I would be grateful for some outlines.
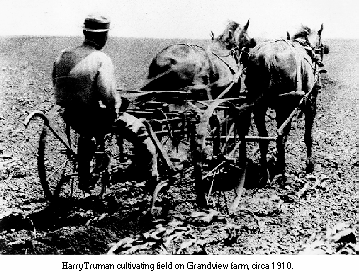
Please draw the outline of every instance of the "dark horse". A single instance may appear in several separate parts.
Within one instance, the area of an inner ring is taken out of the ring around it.
[[[305,27],[293,36],[291,40],[279,40],[262,42],[250,51],[248,59],[245,63],[246,71],[246,76],[244,83],[247,89],[247,96],[249,101],[255,104],[253,111],[255,123],[260,136],[268,136],[265,121],[265,117],[268,106],[276,110],[276,119],[278,128],[285,121],[298,104],[302,96],[295,94],[277,97],[282,94],[301,91],[305,93],[311,92],[301,108],[305,115],[305,131],[304,138],[307,148],[307,171],[311,172],[313,169],[312,152],[312,132],[313,124],[316,112],[316,97],[320,90],[320,84],[319,69],[317,65],[318,60],[308,50],[308,45],[303,46],[301,42],[310,42],[312,39],[311,45],[321,47],[321,33],[323,29],[323,24],[317,33],[312,32],[309,28]],[[279,173],[285,174],[285,147],[286,137],[290,130],[290,125],[287,125],[283,133],[284,137],[278,137],[277,144],[277,169]],[[268,143],[264,141],[260,141],[261,165],[266,170],[265,179],[268,179],[267,162],[266,157],[268,149]]]
[[[148,92],[152,90],[163,91],[175,91],[182,90],[192,92],[194,97],[197,92],[199,95],[191,99],[212,99],[217,97],[227,87],[231,86],[231,92],[239,92],[240,88],[240,84],[238,75],[239,71],[239,61],[243,49],[247,49],[255,45],[255,41],[247,36],[247,32],[249,20],[243,28],[238,23],[230,21],[223,33],[216,38],[212,35],[212,40],[207,49],[201,47],[196,45],[186,44],[177,44],[169,46],[160,51],[152,61],[149,67],[148,79],[147,84],[140,89]]]
[[[230,21],[222,34],[215,38],[213,34],[211,42],[206,49],[200,46],[191,44],[179,44],[171,45],[163,49],[155,56],[150,65],[146,85],[141,88],[142,91],[163,91],[165,95],[155,97],[157,101],[163,101],[162,96],[168,96],[167,91],[185,91],[190,93],[190,99],[203,100],[208,100],[220,97],[238,97],[241,85],[240,76],[242,72],[240,63],[243,57],[243,54],[247,54],[250,47],[255,47],[255,41],[248,36],[247,31],[249,24],[249,20],[243,27],[234,21]],[[206,205],[205,197],[203,191],[199,185],[201,184],[196,183],[197,199],[198,204],[202,206]],[[195,167],[196,178],[202,178],[201,169],[201,160],[197,160]],[[199,157],[202,152],[200,137],[196,137],[198,146],[195,150],[199,152],[195,157]],[[161,187],[156,187],[154,197],[159,191]],[[197,135],[201,134],[202,129],[198,128]]]

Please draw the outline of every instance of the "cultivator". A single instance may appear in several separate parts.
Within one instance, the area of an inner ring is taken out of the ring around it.
[[[134,102],[135,106],[129,107],[127,112],[143,119],[150,135],[158,150],[162,164],[167,174],[173,174],[184,162],[193,167],[193,177],[197,197],[197,201],[200,206],[207,206],[209,198],[214,190],[226,190],[231,189],[235,191],[235,199],[230,206],[230,210],[235,210],[242,194],[246,175],[246,142],[273,141],[281,143],[278,139],[284,136],[283,131],[297,113],[309,95],[302,92],[291,92],[283,95],[291,95],[300,96],[301,100],[299,104],[277,131],[277,135],[269,137],[251,136],[246,134],[247,128],[242,125],[250,123],[250,116],[253,104],[247,104],[245,96],[241,96],[237,98],[224,98],[198,101],[189,99],[190,93],[181,91],[171,92],[154,92],[133,91],[126,92],[125,96],[136,99],[144,96],[149,101],[143,102]],[[46,198],[50,200],[56,199],[65,188],[66,183],[70,189],[66,192],[72,196],[78,180],[76,150],[77,152],[77,139],[68,127],[63,131],[57,131],[50,123],[49,119],[40,111],[33,111],[25,121],[26,126],[35,117],[39,117],[44,120],[44,128],[40,138],[38,161],[39,176]],[[104,168],[95,178],[103,177],[99,184],[102,196],[110,182],[109,169]],[[152,209],[160,191],[165,184],[160,183],[154,192],[153,196]],[[123,154],[123,139],[116,135],[119,148],[118,153]],[[93,166],[99,165],[97,158],[106,151],[98,151],[94,157]],[[50,160],[59,161],[48,169],[46,163]],[[162,100],[156,102],[150,99]]]

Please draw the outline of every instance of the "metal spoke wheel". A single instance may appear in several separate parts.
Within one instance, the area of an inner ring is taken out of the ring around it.
[[[246,157],[246,151],[245,136],[247,133],[249,122],[248,116],[243,114],[239,119],[236,109],[233,110],[233,105],[227,103],[223,103],[218,105],[208,119],[206,136],[204,138],[205,144],[203,145],[204,149],[203,163],[202,167],[203,171],[202,179],[204,188],[206,189],[206,199],[208,204],[211,199],[214,204],[212,195],[215,191],[219,194],[217,203],[218,205],[220,196],[224,197],[225,203],[228,207],[227,196],[232,200],[238,193],[238,189],[245,177]],[[234,191],[234,196],[231,194],[227,195],[228,191]]]
[[[178,123],[171,126],[170,128],[168,125],[167,131],[161,135],[157,134],[162,147],[164,151],[168,156],[177,169],[181,170],[182,169],[189,164],[190,158],[190,139],[185,133],[184,123]]]
[[[72,151],[65,146],[49,129],[47,126],[44,126],[40,136],[39,142],[37,163],[40,182],[44,191],[45,198],[50,201],[57,198],[61,195],[67,197],[72,196],[77,189],[78,182],[77,165],[76,155],[77,149],[77,135],[73,132],[71,137],[72,143],[71,142]]]
[[[65,128],[67,140],[67,146],[58,139],[52,131],[45,125],[39,138],[38,161],[38,171],[41,184],[44,191],[44,195],[47,200],[51,201],[61,197],[83,197],[83,192],[77,188],[79,181],[78,166],[78,144],[79,136],[74,130],[69,127]],[[112,158],[118,151],[117,143],[111,135],[107,135],[102,143],[98,145],[97,149],[90,162],[90,178],[89,183],[91,191],[91,195],[97,195],[102,196],[107,188],[110,184],[111,177],[115,164],[116,158]]]

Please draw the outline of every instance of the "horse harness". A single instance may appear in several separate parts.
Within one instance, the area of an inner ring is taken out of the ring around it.
[[[315,79],[314,84],[316,84],[318,80],[318,77],[317,72],[318,74],[317,67],[317,62],[312,55],[313,49],[309,44],[309,43],[304,40],[300,40],[300,38],[296,38],[298,39],[295,39],[295,42],[299,43],[306,51],[308,55],[309,56],[313,59],[310,62],[306,56],[303,57],[306,62],[308,62],[308,63],[312,69]],[[293,41],[282,39],[278,39],[280,40],[275,40],[275,42],[279,41],[283,41],[293,48],[295,48],[294,43]],[[297,86],[300,83],[298,75],[297,76]],[[299,69],[298,68],[297,72],[300,73]],[[310,50],[310,54],[309,52]]]
[[[212,51],[209,52],[216,57],[226,65],[230,71],[233,76],[233,80],[232,81],[226,88],[217,98],[218,99],[222,98],[233,86],[237,83],[241,76],[243,71],[237,70],[239,71],[236,71],[222,58],[232,56],[238,66],[242,58],[242,54],[245,53],[249,54],[248,53],[248,52],[244,46],[241,50],[238,46],[235,46],[235,47],[231,49],[227,55],[223,56],[221,54],[221,56],[216,53]],[[203,50],[206,54],[208,52],[203,47],[193,44],[179,44],[182,45],[186,45],[186,46],[199,48]],[[236,56],[236,54],[239,50],[239,57]],[[213,85],[215,83],[214,82],[209,84],[209,86]],[[210,58],[209,61],[211,61]],[[213,98],[208,98],[211,99]]]
[[[225,56],[221,56],[217,54],[212,51],[210,53],[216,57],[226,65],[230,71],[233,76],[233,80],[232,81],[226,88],[217,98],[222,98],[233,86],[233,85],[237,83],[241,76],[243,72],[243,68],[242,71],[236,71],[221,57],[225,57],[232,56],[236,62],[237,66],[238,65],[242,58],[242,54],[245,53],[249,54],[245,47],[242,48],[239,53],[240,53],[238,58],[235,54],[238,52],[239,48],[240,47],[236,46],[229,51],[228,55]],[[147,80],[147,84],[152,82],[168,74],[173,71],[170,67],[169,69],[162,73],[152,78],[148,81]],[[177,45],[181,45],[186,46],[193,48],[198,48],[202,50],[207,54],[209,52],[199,45],[182,43]],[[216,83],[214,82],[208,84],[208,86],[211,86]],[[212,63],[211,59],[208,57],[209,61]],[[210,95],[208,99],[212,99]]]

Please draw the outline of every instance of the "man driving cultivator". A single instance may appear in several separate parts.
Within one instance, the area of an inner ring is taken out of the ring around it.
[[[54,63],[52,74],[56,103],[62,107],[61,114],[66,124],[71,126],[80,136],[78,145],[79,175],[79,188],[85,192],[90,192],[90,162],[97,145],[103,141],[104,137],[111,129],[115,129],[117,134],[129,140],[134,146],[136,157],[135,162],[139,172],[150,171],[148,182],[153,183],[158,181],[157,158],[156,148],[149,135],[142,121],[125,112],[126,102],[120,95],[116,88],[116,82],[114,74],[114,67],[111,58],[101,51],[107,41],[110,22],[106,17],[99,15],[90,15],[85,19],[83,27],[84,40],[83,44],[75,48],[63,50]]]

